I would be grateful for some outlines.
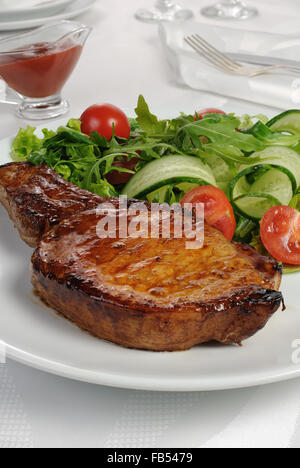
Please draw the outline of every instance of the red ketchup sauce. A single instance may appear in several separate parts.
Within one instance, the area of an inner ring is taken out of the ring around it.
[[[25,51],[11,51],[4,54],[0,55],[0,75],[9,87],[26,97],[33,98],[45,98],[59,93],[75,67],[81,54],[83,47],[80,45],[74,45],[71,41],[60,46],[53,43],[38,43],[27,46]]]

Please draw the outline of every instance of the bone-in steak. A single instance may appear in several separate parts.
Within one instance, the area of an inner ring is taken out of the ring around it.
[[[40,166],[34,166],[28,163],[11,163],[0,167],[0,201],[6,208],[12,220],[18,229],[21,237],[30,247],[35,247],[43,234],[50,227],[56,224],[62,219],[75,213],[96,207],[99,203],[103,202],[103,198],[80,189],[72,184],[68,183],[54,171],[44,164]]]
[[[248,246],[231,243],[218,231],[206,224],[204,248],[197,250],[186,251],[186,239],[163,238],[153,239],[122,238],[100,239],[97,233],[97,225],[102,216],[95,207],[105,200],[117,205],[116,201],[95,196],[66,182],[54,172],[44,166],[36,168],[25,163],[11,165],[0,168],[0,195],[22,235],[32,245],[39,243],[32,257],[32,280],[34,288],[44,301],[78,326],[96,336],[127,347],[159,351],[184,350],[198,344],[214,340],[224,343],[240,343],[260,330],[281,305],[283,296],[278,291],[281,279],[281,269],[275,261],[261,256]],[[122,214],[117,212],[118,221]]]
[[[279,286],[281,274],[276,262],[262,257],[248,247],[228,242],[223,235],[211,227],[205,226],[205,243],[203,249],[187,251],[183,239],[98,239],[96,228],[99,218],[96,210],[78,214],[63,221],[44,236],[33,256],[33,285],[40,296],[45,302],[82,328],[99,337],[127,347],[161,351],[184,350],[197,344],[215,340],[224,343],[240,343],[261,329],[281,304],[282,295],[275,291]]]

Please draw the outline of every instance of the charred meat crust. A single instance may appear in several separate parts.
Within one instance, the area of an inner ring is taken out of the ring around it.
[[[282,294],[276,291],[254,288],[246,288],[233,292],[231,297],[220,298],[206,303],[194,305],[186,304],[179,307],[161,309],[149,305],[145,307],[119,304],[112,298],[105,296],[95,297],[84,292],[76,280],[69,280],[67,285],[53,277],[45,277],[41,272],[33,270],[32,283],[37,293],[47,304],[73,323],[94,336],[128,348],[157,351],[176,351],[187,350],[194,346],[211,341],[217,341],[224,344],[239,344],[256,333],[264,327],[270,318],[278,309],[282,302]]]
[[[185,350],[202,343],[216,341],[226,344],[239,344],[263,328],[282,303],[282,295],[274,290],[280,286],[281,275],[274,260],[262,257],[249,246],[229,243],[220,233],[206,225],[206,241],[203,251],[194,251],[187,256],[184,244],[180,241],[169,241],[161,248],[162,241],[148,240],[129,240],[121,242],[122,248],[114,249],[112,241],[96,239],[93,228],[97,219],[94,212],[90,211],[65,220],[46,234],[32,257],[32,283],[39,296],[49,305],[65,317],[93,335],[129,348],[157,351],[168,351]],[[70,235],[75,230],[77,234],[74,248],[67,252]],[[183,260],[185,271],[181,279],[177,277],[183,268],[176,265]],[[171,260],[172,264],[167,272],[165,268]],[[204,288],[209,288],[208,294],[203,293]],[[166,291],[165,296],[156,292]],[[163,277],[159,274],[162,268]],[[191,275],[185,278],[187,272]]]
[[[68,182],[45,164],[39,166],[35,166],[27,162],[17,162],[15,163],[10,163],[0,166],[0,201],[6,209],[19,232],[21,238],[31,247],[35,248],[42,237],[50,228],[58,224],[64,219],[87,210],[95,209],[99,204],[110,202],[117,207],[119,201],[117,197],[108,199],[97,195],[82,189]],[[129,199],[127,202],[128,206],[138,201]],[[146,203],[148,207],[151,205]]]
[[[246,255],[250,257],[256,270],[264,274],[268,274],[271,279],[272,277],[272,288],[277,291],[280,289],[283,271],[283,267],[277,263],[274,259],[260,255],[257,251],[247,244],[234,243],[237,249],[241,254]]]
[[[239,344],[265,326],[270,317],[279,309],[283,299],[279,291],[282,271],[275,261],[261,256],[247,245],[231,244],[215,229],[205,225],[205,244],[202,250],[186,253],[184,240],[142,239],[100,240],[95,233],[98,219],[97,208],[100,203],[109,202],[117,208],[118,200],[99,197],[70,184],[45,165],[38,167],[25,163],[13,163],[0,167],[0,199],[18,228],[21,236],[30,245],[37,248],[32,257],[32,284],[42,300],[65,317],[93,335],[126,347],[157,351],[172,351],[188,349],[198,344],[213,341],[229,344]],[[128,206],[138,201],[129,199]]]
[[[98,204],[104,202],[103,198],[80,189],[72,184],[67,182],[54,171],[44,164],[40,166],[34,166],[27,162],[21,162],[17,163],[10,163],[0,167],[0,201],[7,210],[12,220],[19,231],[21,238],[31,247],[36,247],[39,240],[46,231],[51,227],[57,224],[63,219],[77,212],[81,212],[88,209],[95,208]]]

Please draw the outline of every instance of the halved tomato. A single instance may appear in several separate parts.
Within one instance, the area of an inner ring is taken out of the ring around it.
[[[200,120],[202,120],[204,115],[217,113],[220,114],[226,115],[227,114],[223,111],[219,109],[213,108],[206,108],[208,109],[204,109],[198,112],[196,112],[195,117],[195,121]]]
[[[276,206],[268,210],[264,216],[261,222],[260,232],[262,241],[265,247],[272,256],[278,261],[292,265],[300,265],[300,212],[293,208],[288,206]]]
[[[232,205],[222,190],[216,187],[210,186],[201,186],[193,189],[186,194],[181,201],[182,206],[187,203],[194,205],[198,203],[203,203],[205,208],[205,218],[206,222],[222,232],[227,239],[231,241],[233,239],[236,228],[236,222]]]

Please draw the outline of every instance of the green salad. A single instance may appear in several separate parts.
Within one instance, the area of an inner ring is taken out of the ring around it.
[[[129,138],[120,138],[112,125],[112,138],[107,139],[94,130],[88,135],[82,132],[82,120],[72,118],[66,126],[59,127],[56,132],[44,129],[42,138],[36,136],[34,127],[21,128],[13,143],[11,154],[13,161],[28,161],[35,165],[45,163],[67,180],[82,188],[105,197],[124,195],[133,198],[171,204],[180,202],[187,193],[198,186],[215,186],[222,190],[229,200],[234,212],[236,223],[234,240],[249,243],[261,253],[271,252],[262,242],[260,228],[261,221],[270,208],[287,205],[294,210],[300,211],[300,110],[290,110],[279,115],[270,121],[264,116],[237,116],[233,114],[214,113],[185,115],[180,113],[176,118],[161,120],[151,113],[144,98],[140,95],[135,113],[137,117],[129,119],[131,129]],[[111,174],[119,174],[124,177],[112,178]],[[295,260],[292,271],[298,268]]]

